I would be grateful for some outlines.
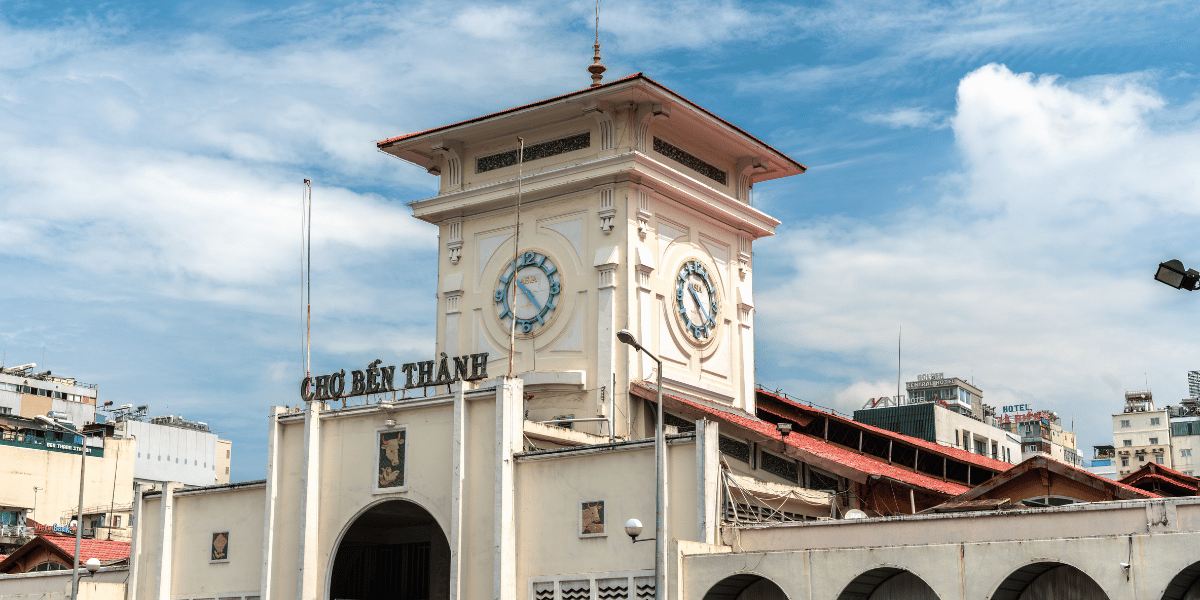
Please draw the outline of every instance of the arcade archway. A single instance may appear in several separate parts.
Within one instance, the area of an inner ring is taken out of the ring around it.
[[[909,571],[895,567],[879,567],[863,573],[850,582],[838,597],[838,600],[940,600],[937,595],[924,580]]]
[[[334,600],[449,600],[450,551],[447,538],[436,521],[425,509],[414,503],[402,500],[392,500],[375,506],[360,515],[346,531],[335,553],[329,587],[329,599]]]
[[[1109,597],[1093,579],[1076,567],[1056,562],[1041,562],[1027,565],[1015,571],[1004,580],[993,595],[991,600],[1109,600]]]
[[[702,600],[788,600],[787,596],[779,586],[769,579],[750,573],[744,573],[728,577],[713,585],[704,596]]]
[[[1168,585],[1161,600],[1200,600],[1200,562],[1196,562],[1179,572]]]

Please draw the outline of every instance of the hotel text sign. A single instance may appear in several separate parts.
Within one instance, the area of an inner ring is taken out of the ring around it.
[[[954,379],[945,379],[944,373],[940,373],[923,374],[917,376],[918,381],[906,383],[906,389],[916,389],[936,387],[944,387],[956,385]]]
[[[480,353],[451,358],[442,352],[439,360],[433,360],[403,364],[400,369],[405,375],[404,385],[397,387],[394,383],[396,366],[379,367],[383,360],[373,361],[366,369],[351,371],[350,389],[346,390],[346,373],[344,369],[332,374],[303,378],[300,388],[301,398],[306,401],[337,399],[399,390],[451,384],[460,381],[474,381],[488,378],[487,367],[488,353]]]

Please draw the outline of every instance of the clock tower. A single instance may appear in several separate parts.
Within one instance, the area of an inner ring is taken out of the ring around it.
[[[803,173],[806,167],[640,73],[619,80],[483,117],[379,142],[379,149],[422,167],[440,178],[439,194],[410,204],[416,217],[439,226],[437,351],[453,356],[488,352],[491,375],[507,373],[512,352],[514,373],[525,381],[527,419],[535,422],[568,419],[576,430],[597,435],[639,439],[651,432],[653,411],[629,393],[631,381],[655,382],[655,363],[616,341],[615,331],[629,328],[644,346],[663,360],[664,392],[754,414],[753,241],[772,234],[780,222],[751,206],[751,188],[758,182]]]

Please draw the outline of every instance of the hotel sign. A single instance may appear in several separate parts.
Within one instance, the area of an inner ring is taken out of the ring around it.
[[[910,390],[927,388],[957,386],[954,378],[946,379],[943,373],[939,372],[937,373],[923,374],[917,376],[918,381],[906,383],[906,389]]]
[[[403,364],[400,368],[404,375],[404,383],[400,386],[394,385],[396,366],[380,367],[382,360],[373,361],[363,370],[352,370],[348,391],[345,370],[327,375],[303,378],[300,388],[301,398],[306,401],[331,400],[408,389],[451,384],[460,381],[474,381],[488,378],[487,369],[488,353],[479,353],[450,358],[446,353],[441,353],[440,360],[433,360]]]

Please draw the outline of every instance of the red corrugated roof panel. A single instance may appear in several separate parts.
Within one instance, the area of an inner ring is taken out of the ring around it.
[[[108,561],[129,558],[131,545],[125,542],[82,539],[80,549],[80,564],[91,558],[96,558],[102,561]],[[69,556],[74,557],[75,547],[75,538],[62,536],[37,536],[65,551]]]
[[[817,438],[801,433],[794,433],[783,440],[786,444],[825,459],[848,467],[869,476],[873,475],[888,478],[951,496],[960,494],[968,490],[967,486],[917,473],[841,447]],[[780,436],[774,425],[756,417],[720,409],[674,395],[664,394],[665,397],[712,416],[716,421],[725,421],[776,440]],[[652,394],[653,389],[636,386]]]
[[[1002,472],[1015,466],[1009,463],[954,447],[940,444],[894,432],[815,408],[775,394],[759,388],[757,393],[771,398],[807,413],[813,413],[822,417],[841,422],[851,427],[860,428],[882,437],[888,438],[919,447],[927,451],[998,472]],[[788,417],[760,406],[759,409],[784,418]]]

